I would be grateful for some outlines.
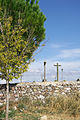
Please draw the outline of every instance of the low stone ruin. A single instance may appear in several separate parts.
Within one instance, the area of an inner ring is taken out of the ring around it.
[[[21,98],[25,96],[26,96],[32,100],[38,100],[36,99],[44,100],[44,99],[49,97],[52,96],[65,95],[63,96],[68,95],[69,95],[73,94],[77,92],[80,92],[80,81],[76,81],[74,82],[42,82],[26,83],[14,84],[10,84],[10,93],[9,95],[10,101],[17,101]],[[6,85],[4,84],[2,85],[0,85],[0,105],[1,105],[6,102]]]

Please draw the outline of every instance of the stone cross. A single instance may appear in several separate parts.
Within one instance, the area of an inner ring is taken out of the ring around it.
[[[57,63],[56,65],[53,65],[57,67],[57,83],[59,80],[59,66],[62,66]]]

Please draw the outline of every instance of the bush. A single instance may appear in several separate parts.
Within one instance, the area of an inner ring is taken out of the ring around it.
[[[1,112],[0,110],[0,118],[5,118],[5,113],[3,109]]]
[[[15,116],[16,111],[13,109],[12,108],[9,112],[9,118],[11,118]]]
[[[25,105],[21,103],[22,104],[18,104],[18,110],[20,111],[24,110],[25,106]]]

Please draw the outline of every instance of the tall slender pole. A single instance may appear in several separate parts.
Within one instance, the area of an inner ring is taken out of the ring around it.
[[[57,63],[56,65],[53,65],[57,67],[57,83],[59,80],[59,66],[62,66]]]
[[[62,81],[63,79],[63,69],[61,69],[62,71]]]
[[[46,80],[46,62],[44,60],[44,83]]]
[[[41,80],[43,80],[43,75],[41,71]]]

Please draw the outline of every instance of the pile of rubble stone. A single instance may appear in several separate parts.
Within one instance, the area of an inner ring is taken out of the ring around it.
[[[42,82],[26,83],[14,84],[10,84],[10,91],[9,98],[10,96],[10,101],[16,101],[25,96],[26,96],[33,100],[39,99],[43,100],[47,98],[47,97],[61,95],[68,95],[73,94],[77,92],[80,92],[80,81],[76,81],[74,82]],[[1,105],[6,102],[6,85],[0,85],[0,105]]]

